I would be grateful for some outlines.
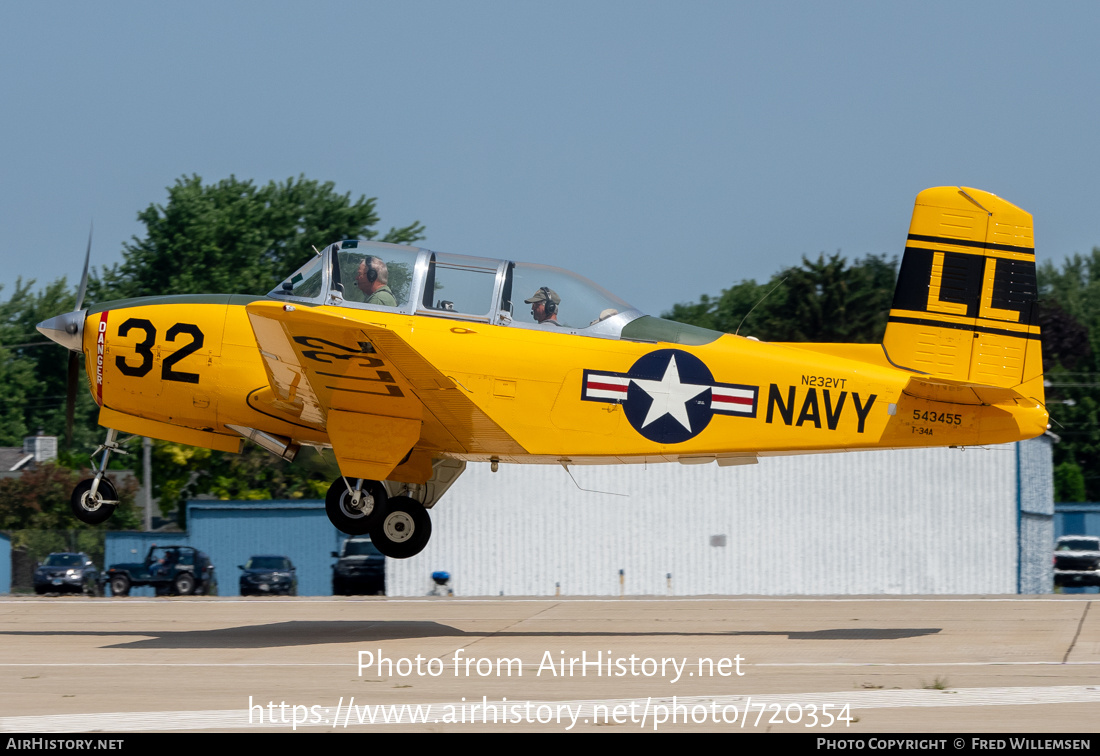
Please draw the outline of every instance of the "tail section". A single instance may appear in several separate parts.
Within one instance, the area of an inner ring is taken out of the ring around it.
[[[925,374],[929,379],[1006,388],[1043,404],[1044,400],[1040,336],[1037,313],[1037,290],[1032,215],[990,193],[963,187],[938,187],[922,191],[917,198],[883,344],[890,361],[900,367]]]

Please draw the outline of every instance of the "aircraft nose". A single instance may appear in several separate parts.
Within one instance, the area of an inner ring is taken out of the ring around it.
[[[84,322],[87,310],[78,310],[66,313],[44,321],[37,325],[37,330],[51,340],[75,352],[81,352]]]

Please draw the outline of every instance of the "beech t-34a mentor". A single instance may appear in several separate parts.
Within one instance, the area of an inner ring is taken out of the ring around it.
[[[114,510],[116,494],[103,474],[120,432],[236,452],[245,438],[288,460],[304,445],[332,449],[341,472],[326,495],[327,512],[335,527],[349,534],[368,534],[385,555],[408,558],[423,549],[431,534],[428,511],[470,462],[579,465],[654,462],[745,464],[765,455],[881,448],[993,444],[1035,437],[1046,425],[1031,215],[992,194],[968,188],[942,187],[925,190],[917,198],[883,344],[768,343],[650,317],[580,276],[549,266],[438,253],[418,248],[351,240],[331,244],[266,296],[165,296],[110,302],[62,315],[38,325],[43,334],[85,356],[86,373],[107,433],[97,472],[73,491],[72,510],[85,523],[103,522]]]

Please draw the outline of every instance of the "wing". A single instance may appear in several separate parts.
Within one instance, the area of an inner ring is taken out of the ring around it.
[[[295,413],[305,422],[324,425],[344,475],[379,480],[391,478],[400,464],[403,481],[422,483],[431,475],[431,456],[442,453],[458,456],[482,454],[522,454],[526,450],[465,395],[464,390],[435,367],[392,330],[383,325],[356,319],[372,313],[356,311],[346,314],[267,301],[246,306],[274,396],[284,410]]]

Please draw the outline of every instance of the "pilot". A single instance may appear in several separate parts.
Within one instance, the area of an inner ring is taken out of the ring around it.
[[[366,303],[392,307],[397,307],[396,299],[392,291],[388,286],[388,268],[381,258],[369,255],[359,263],[355,279],[356,285],[366,297]]]
[[[561,301],[560,296],[550,288],[543,286],[524,302],[532,305],[531,315],[538,324],[550,323],[556,325],[560,325],[557,321],[558,307]]]

